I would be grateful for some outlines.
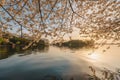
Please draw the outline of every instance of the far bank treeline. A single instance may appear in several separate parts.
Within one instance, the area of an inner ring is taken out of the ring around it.
[[[27,37],[28,38],[22,37],[22,38],[17,36],[11,35],[13,34],[4,33],[0,38],[0,47],[2,47],[6,46],[4,47],[8,46],[12,48],[17,48],[15,47],[19,48],[18,47],[22,50],[22,48],[29,44],[29,43],[33,41],[33,40],[30,36],[29,38]],[[38,42],[33,44],[30,48],[38,48],[41,47],[39,48],[44,47],[49,45],[49,41],[46,39],[42,39]]]
[[[78,48],[89,47],[93,47],[94,45],[94,40],[71,40],[67,41],[60,43],[59,42],[54,44],[52,44],[56,46],[63,47],[74,48]]]
[[[31,42],[32,42],[32,38],[23,38],[14,36],[10,34],[5,34],[1,37],[0,38],[0,46],[9,46],[13,48],[20,47],[22,50],[22,46],[23,47],[27,45]],[[52,45],[60,47],[76,48],[89,47],[95,46],[94,45],[94,40],[70,40],[68,41],[63,42],[59,42],[52,44]],[[38,43],[34,43],[30,48],[39,48],[47,46],[49,46],[49,40],[45,39],[41,39]]]

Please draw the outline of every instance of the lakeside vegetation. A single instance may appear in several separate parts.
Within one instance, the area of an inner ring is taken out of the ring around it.
[[[40,51],[44,50],[44,49],[49,47],[49,41],[45,39],[43,39],[39,40],[39,42],[35,44],[36,43],[32,44],[34,45],[25,50],[23,50],[23,46],[24,47],[29,44],[32,40],[33,39],[26,37],[28,38],[22,37],[22,38],[18,36],[14,36],[13,34],[8,34],[3,32],[2,36],[0,36],[0,59],[4,59],[9,57],[13,55],[17,52],[18,53],[22,52],[24,55],[24,52],[28,51],[32,51],[28,53],[30,53],[36,49],[39,49]]]
[[[9,49],[10,48],[16,50],[14,51],[19,51],[23,50],[23,47],[27,46],[29,43],[33,41],[31,38],[27,38],[23,37],[22,38],[17,36],[15,36],[11,34],[4,33],[1,37],[0,35],[0,49],[1,47],[0,52],[6,52],[1,50],[3,49],[1,48],[8,48]],[[49,46],[49,41],[45,39],[41,39],[40,41],[39,39],[39,42],[32,44],[32,46],[27,49],[31,49],[40,48],[40,49],[44,47]]]
[[[22,38],[17,36],[11,35],[13,34],[8,34],[4,33],[4,36],[3,34],[1,38],[0,36],[0,47],[3,46],[9,46],[14,49],[18,48],[17,49],[19,50],[17,51],[22,50],[22,48],[26,46],[26,45],[30,45],[28,44],[33,41],[31,38],[24,38],[26,37]],[[89,47],[95,46],[94,45],[94,40],[71,40],[62,42],[53,43],[53,45],[60,47],[76,48]],[[39,48],[47,46],[49,46],[49,41],[46,39],[43,39],[39,40],[39,42],[35,42],[32,44],[33,45],[28,48],[30,49],[31,48],[36,49],[34,48]]]

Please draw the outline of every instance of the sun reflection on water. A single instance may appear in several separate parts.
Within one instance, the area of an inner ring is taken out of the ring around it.
[[[100,58],[99,54],[94,52],[94,53],[87,54],[89,55],[87,56],[91,59],[98,60]]]

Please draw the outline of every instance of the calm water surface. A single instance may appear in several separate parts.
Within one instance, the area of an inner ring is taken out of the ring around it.
[[[103,48],[101,48],[97,50],[86,49],[72,50],[65,48],[59,48],[51,46],[48,49],[48,47],[43,50],[30,50],[25,52],[21,52],[17,53],[17,52],[13,54],[13,52],[9,52],[5,53],[6,52],[0,52],[0,80],[69,80],[73,78],[75,79],[73,80],[87,80],[88,74],[92,74],[90,68],[89,70],[89,66],[91,66],[95,68],[97,70],[99,70],[103,68],[106,68],[114,71],[115,69],[119,69],[120,67],[120,48],[113,46],[106,52],[102,53]],[[106,48],[105,46],[104,49]]]

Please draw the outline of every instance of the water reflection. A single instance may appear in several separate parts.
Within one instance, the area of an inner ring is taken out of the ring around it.
[[[0,46],[0,59],[4,59],[9,57],[13,55],[14,54],[14,50],[10,47],[12,46]]]
[[[37,52],[42,53],[43,52],[47,53],[47,52],[49,49],[48,45],[47,47],[42,47],[35,49],[30,49],[25,51],[21,51],[20,47],[13,48],[10,46],[0,46],[0,60],[3,59],[5,59],[15,54],[19,54],[19,56],[23,56],[33,54]]]
[[[9,58],[3,60],[0,60],[0,80],[100,80],[99,75],[102,75],[101,80],[106,80],[104,79],[108,78],[112,80],[119,80],[120,78],[120,70],[115,71],[113,72],[110,70],[106,68],[105,70],[102,66],[106,67],[106,65],[105,64],[114,65],[116,68],[116,66],[120,68],[119,63],[120,58],[119,57],[118,55],[119,51],[118,51],[113,54],[114,53],[110,51],[107,53],[100,53],[101,49],[100,51],[96,51],[91,53],[91,50],[85,49],[73,50],[66,48],[61,48],[55,47],[49,46],[51,47],[46,47],[42,49],[26,50],[28,51],[12,53],[11,55],[15,55],[10,57],[8,56],[8,53],[10,51],[7,47],[8,51],[6,54],[6,49],[3,49],[2,53],[2,55],[4,51],[6,57],[7,55]],[[113,76],[114,74],[114,78],[118,78],[119,79],[112,79],[113,77],[110,77]],[[1,52],[0,54],[1,56]],[[117,63],[116,61],[117,59]],[[106,63],[104,64],[102,63]],[[110,68],[109,66],[108,68]],[[112,75],[110,76],[108,75]]]
[[[93,53],[89,53],[88,56],[90,58],[94,60],[98,60],[100,57],[100,55],[98,53],[94,52]]]
[[[67,49],[64,51],[61,50],[61,49],[53,47],[50,47],[50,50],[49,48],[45,48],[45,49],[41,51],[37,50],[33,51],[32,49],[31,51],[29,50],[23,53],[24,52],[22,52],[18,54],[13,54],[15,55],[9,58],[4,60],[0,60],[0,80],[77,80],[82,79],[80,80],[85,80],[85,75],[83,78],[84,72],[84,70],[89,70],[87,65],[90,65],[87,62],[75,56],[77,55],[70,53],[71,51]],[[23,57],[18,57],[21,55]],[[43,53],[47,53],[46,54],[42,54]],[[23,56],[26,55],[28,56]],[[42,53],[40,54],[38,53]]]
[[[88,52],[88,55],[84,54],[80,54],[82,55],[89,58],[89,60],[90,62],[92,58],[93,60],[92,61],[96,62],[94,64],[97,66],[110,68],[111,70],[115,70],[115,68],[120,68],[120,57],[119,59],[120,55],[120,51],[119,47],[115,46],[110,46],[112,47],[105,52],[103,52],[104,50],[107,46],[103,46],[105,47],[102,47],[98,49],[93,52],[91,51],[92,52]]]
[[[16,53],[20,55],[18,56],[24,56],[28,55],[33,54],[46,53],[49,51],[49,46],[45,46],[47,47],[42,47],[35,49],[30,49],[22,52],[18,52]]]

